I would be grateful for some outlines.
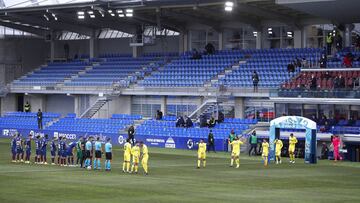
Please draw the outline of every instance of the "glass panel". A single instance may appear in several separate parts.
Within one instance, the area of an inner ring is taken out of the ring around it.
[[[287,115],[286,110],[286,104],[275,104],[276,110],[276,117],[280,117],[284,115]]]
[[[289,104],[288,109],[288,115],[293,116],[301,116],[301,111],[302,105],[300,104]]]
[[[348,119],[349,111],[349,106],[347,105],[335,105],[335,112],[334,117],[336,120],[347,119]]]
[[[254,107],[246,107],[245,110],[245,118],[250,119],[255,119],[256,117],[256,108]]]
[[[317,105],[313,105],[305,104],[304,107],[304,114],[303,116],[307,118],[311,119],[315,121],[317,121]]]

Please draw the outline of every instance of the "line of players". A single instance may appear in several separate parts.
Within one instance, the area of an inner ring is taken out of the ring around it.
[[[240,146],[244,144],[244,141],[240,140],[240,138],[239,137],[235,137],[235,139],[229,143],[231,147],[231,156],[230,167],[234,167],[234,161],[236,164],[236,168],[239,168],[240,164]],[[203,164],[204,169],[206,166],[206,158],[207,144],[203,141],[205,140],[201,139],[198,145],[198,153],[197,168],[199,169],[201,166],[201,161]],[[298,141],[296,137],[291,132],[289,139],[289,153],[290,163],[295,163],[295,148]],[[264,165],[264,166],[268,166],[269,154],[269,150],[270,146],[267,140],[263,138],[262,147],[262,158]],[[283,146],[283,142],[279,139],[275,139],[274,143],[275,145],[275,156],[276,164],[280,164],[282,163],[281,156],[281,151]]]
[[[35,150],[36,154],[34,159],[36,164],[42,164],[47,165],[47,151],[48,145],[50,145],[51,163],[52,165],[56,165],[55,160],[57,151],[57,165],[64,166],[78,166],[89,169],[100,170],[101,168],[101,160],[103,152],[103,145],[99,137],[95,138],[91,137],[80,137],[77,142],[71,142],[67,143],[65,137],[53,138],[50,142],[47,135],[42,136],[38,135],[34,138],[35,146]],[[128,139],[124,145],[124,153],[123,172],[134,173],[138,173],[139,160],[140,161],[146,175],[148,175],[148,163],[149,155],[147,146],[142,142],[134,143],[133,147]],[[11,141],[12,162],[23,162],[30,165],[31,149],[31,143],[33,139],[31,134],[23,141],[21,134],[17,133]],[[111,171],[112,151],[111,139],[108,138],[104,146],[105,154],[105,171]],[[74,164],[74,153],[75,151],[77,156],[76,165]]]

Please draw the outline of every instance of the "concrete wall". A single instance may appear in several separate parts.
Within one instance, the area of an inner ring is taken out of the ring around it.
[[[33,112],[37,112],[39,108],[40,109],[44,112],[48,111],[46,107],[47,107],[46,103],[47,99],[47,96],[43,94],[30,94],[26,96],[24,96],[24,104],[28,101],[31,106],[31,111]]]
[[[1,115],[3,115],[7,112],[12,111],[16,111],[17,109],[17,105],[16,94],[9,94],[5,97],[1,98]]]
[[[63,115],[61,116],[65,116],[69,113],[74,113],[75,105],[75,99],[73,96],[61,95],[47,95],[45,105],[46,103],[46,111],[49,112],[53,112],[60,113]]]
[[[10,38],[0,39],[0,69],[4,69],[0,72],[6,77],[0,77],[0,83],[8,83],[15,79],[32,70],[40,65],[45,64],[46,58],[48,57],[50,44],[41,39],[32,38],[28,39]]]

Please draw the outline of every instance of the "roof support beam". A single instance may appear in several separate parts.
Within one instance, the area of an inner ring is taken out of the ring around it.
[[[0,21],[0,25],[11,28],[22,31],[37,35],[43,38],[45,35],[46,31],[42,29],[33,28],[28,26],[14,24],[12,23],[8,23]]]

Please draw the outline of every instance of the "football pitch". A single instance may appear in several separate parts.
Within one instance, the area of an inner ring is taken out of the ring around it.
[[[128,203],[137,202],[270,202],[360,202],[360,163],[341,162],[335,164],[331,161],[320,161],[315,165],[304,164],[302,159],[297,159],[296,164],[289,164],[287,158],[283,158],[283,164],[279,165],[272,164],[266,168],[261,164],[260,157],[250,157],[241,153],[241,164],[239,169],[229,167],[229,153],[207,153],[207,168],[196,169],[196,151],[149,148],[150,157],[149,162],[149,176],[144,176],[140,166],[138,174],[123,174],[121,170],[122,164],[122,149],[117,146],[114,150],[114,156],[111,172],[99,171],[89,171],[79,168],[37,165],[28,165],[16,163],[10,163],[10,140],[0,139],[0,203],[15,202],[67,202],[124,202]]]

